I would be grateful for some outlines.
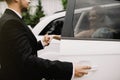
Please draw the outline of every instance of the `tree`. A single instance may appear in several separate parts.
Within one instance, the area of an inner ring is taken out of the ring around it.
[[[67,0],[62,0],[62,3],[64,7],[65,10],[67,6],[67,4],[68,1]]]
[[[23,13],[23,18],[26,24],[31,26],[32,28],[38,23],[40,18],[46,15],[43,14],[43,13],[41,5],[41,1],[39,0],[38,3],[37,9],[34,15],[30,15],[29,13],[29,9],[28,11]]]

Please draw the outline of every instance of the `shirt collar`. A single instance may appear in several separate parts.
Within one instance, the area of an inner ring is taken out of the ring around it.
[[[9,9],[16,13],[21,19],[23,17],[16,11],[14,9],[8,8]]]

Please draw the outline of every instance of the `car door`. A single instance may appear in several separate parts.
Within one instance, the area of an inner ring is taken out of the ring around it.
[[[81,78],[76,78],[72,80],[120,80],[120,70],[119,72],[120,66],[120,62],[119,64],[120,58],[120,40],[119,36],[120,30],[120,10],[119,12],[120,7],[120,3],[116,1],[112,0],[90,0],[85,2],[81,0],[69,0],[68,5],[65,21],[62,32],[62,37],[60,45],[60,51],[58,59],[62,61],[68,61],[72,62],[76,64],[84,65],[88,65],[92,66],[92,68],[87,75]],[[109,29],[106,29],[106,25],[99,28],[103,28],[101,29],[95,29],[94,36],[92,33],[91,35],[93,36],[87,37],[85,36],[90,35],[90,33],[86,34],[82,34],[82,37],[75,37],[75,32],[76,26],[80,25],[80,32],[91,29],[92,28],[86,28],[86,29],[82,26],[82,23],[90,25],[86,22],[83,22],[87,20],[84,20],[86,17],[88,13],[92,8],[94,5],[102,5],[102,7],[106,12],[104,13],[108,15],[106,16],[105,17],[105,18],[107,26],[110,25]],[[75,9],[81,8],[80,3],[82,4],[82,2],[92,5],[92,7],[91,6],[87,8],[82,8],[82,13],[83,17],[82,16],[78,16],[83,18],[77,19],[79,20],[75,23],[74,21],[74,17]],[[100,3],[95,3],[95,2],[99,2]],[[108,35],[112,35],[110,36],[108,37]],[[100,36],[101,34],[102,36],[102,37]],[[83,13],[85,12],[86,14]],[[109,31],[110,28],[110,33]],[[112,33],[111,31],[112,28]],[[107,36],[105,36],[106,34]]]

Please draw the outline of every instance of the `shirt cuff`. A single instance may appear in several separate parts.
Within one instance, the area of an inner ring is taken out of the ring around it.
[[[74,63],[72,63],[73,67],[73,71],[71,79],[72,80],[75,78],[75,74],[74,76],[75,72],[75,67]]]
[[[44,48],[45,46],[45,45],[43,41],[41,39],[41,43]]]

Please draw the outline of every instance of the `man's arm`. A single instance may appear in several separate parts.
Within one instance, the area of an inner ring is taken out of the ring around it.
[[[37,53],[33,45],[30,44],[32,43],[29,39],[27,35],[29,34],[25,31],[25,30],[23,26],[18,22],[13,20],[13,21],[8,22],[4,27],[3,34],[4,34],[6,39],[5,42],[9,43],[6,45],[10,46],[10,49],[8,50],[12,50],[9,52],[12,52],[11,57],[13,54],[13,57],[14,61],[19,65],[17,66],[24,64],[24,67],[26,71],[29,71],[32,72],[27,74],[34,74],[36,78],[37,77],[39,78],[41,76],[46,78],[63,79],[70,80],[70,79],[72,75],[72,63],[66,62],[56,61],[58,60],[54,61],[51,61],[46,59],[38,58],[36,55]],[[17,62],[18,59],[21,63]],[[7,26],[10,25],[9,27]]]

